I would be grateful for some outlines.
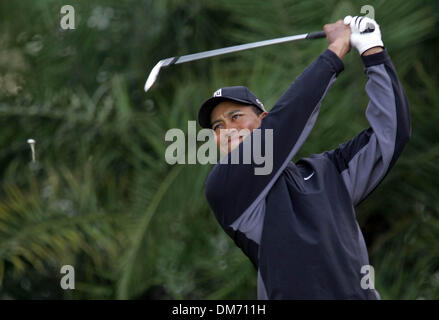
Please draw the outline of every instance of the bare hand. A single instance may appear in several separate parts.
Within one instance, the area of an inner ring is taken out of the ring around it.
[[[349,52],[351,47],[350,44],[350,39],[351,31],[349,26],[344,25],[343,20],[339,20],[335,23],[329,24],[324,25],[324,31],[327,37],[329,44],[328,49],[334,52],[341,59]]]

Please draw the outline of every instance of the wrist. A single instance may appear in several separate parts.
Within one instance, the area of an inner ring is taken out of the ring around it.
[[[362,56],[366,56],[378,53],[383,51],[383,47],[379,46],[375,46],[377,47],[373,47],[369,49],[364,52],[363,52]]]
[[[349,44],[344,43],[340,42],[332,42],[328,47],[328,49],[335,53],[341,60],[348,52],[349,52],[350,48]]]

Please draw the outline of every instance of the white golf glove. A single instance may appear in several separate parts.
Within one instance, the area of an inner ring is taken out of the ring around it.
[[[371,48],[379,46],[384,47],[384,45],[381,39],[381,32],[379,26],[376,21],[370,18],[363,16],[346,16],[344,19],[344,25],[350,25],[351,30],[351,34],[350,38],[351,46],[355,47],[361,55],[367,50]],[[375,28],[373,32],[364,32],[372,26]]]

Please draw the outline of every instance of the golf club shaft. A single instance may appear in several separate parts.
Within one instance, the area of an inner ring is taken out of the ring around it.
[[[144,91],[147,92],[155,82],[158,75],[162,67],[166,67],[174,64],[178,64],[187,62],[230,53],[276,44],[298,40],[305,39],[313,39],[322,38],[326,37],[324,31],[315,32],[285,37],[255,42],[218,49],[192,54],[182,56],[178,57],[173,57],[161,60],[156,64],[150,73],[144,87]]]
[[[163,67],[168,65],[184,63],[189,61],[198,60],[211,57],[245,50],[287,42],[298,40],[307,39],[314,39],[327,37],[323,31],[319,31],[321,32],[316,32],[297,35],[255,42],[218,49],[177,57],[176,57],[171,61],[167,64],[162,65]]]

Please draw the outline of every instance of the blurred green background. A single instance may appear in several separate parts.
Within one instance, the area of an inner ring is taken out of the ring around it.
[[[168,144],[163,137],[169,128],[187,129],[187,120],[195,120],[199,105],[220,86],[247,85],[269,109],[293,81],[328,45],[325,39],[282,44],[194,62],[163,69],[157,82],[147,94],[143,92],[144,81],[156,62],[165,58],[255,41],[320,30],[324,24],[341,19],[347,14],[360,15],[361,5],[372,5],[387,48],[408,95],[412,119],[412,138],[393,169],[372,195],[357,208],[358,219],[368,246],[371,263],[375,269],[375,285],[383,299],[439,299],[439,89],[439,1],[355,1],[173,0],[139,1],[93,0],[89,1],[7,0],[0,2],[0,299],[256,299],[256,273],[250,262],[219,227],[204,197],[203,183],[211,167],[199,165],[168,165],[163,157]],[[334,148],[368,126],[365,115],[368,98],[364,90],[367,79],[357,52],[353,50],[344,59],[345,69],[325,99],[315,128],[295,159]],[[62,30],[60,8],[67,3],[74,7],[76,30]],[[75,290],[62,290],[60,268],[67,263],[75,268]],[[36,163],[32,165],[28,137],[36,140]]]

